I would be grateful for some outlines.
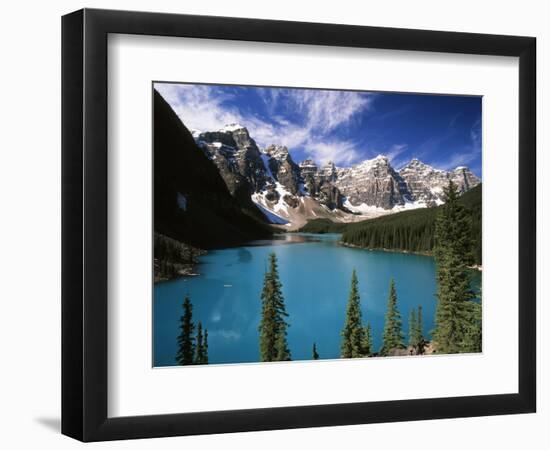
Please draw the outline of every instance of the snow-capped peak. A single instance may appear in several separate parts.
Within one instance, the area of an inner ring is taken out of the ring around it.
[[[193,138],[198,139],[199,137],[202,133],[202,131],[197,129],[190,129],[191,135],[192,133]]]
[[[243,129],[245,129],[245,127],[237,123],[232,123],[224,126],[220,131],[225,132],[231,132]]]

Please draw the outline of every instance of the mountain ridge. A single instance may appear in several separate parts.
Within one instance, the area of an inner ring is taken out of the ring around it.
[[[320,167],[310,158],[296,164],[287,146],[273,143],[261,150],[244,125],[230,124],[216,131],[191,131],[196,143],[215,164],[233,196],[237,192],[253,201],[269,222],[290,230],[303,226],[308,220],[325,218],[339,222],[351,222],[407,210],[442,204],[443,188],[451,179],[463,193],[479,184],[480,180],[464,165],[451,170],[438,169],[415,158],[398,170],[393,167],[388,157],[383,155],[364,160],[350,167],[338,167],[330,161]]]

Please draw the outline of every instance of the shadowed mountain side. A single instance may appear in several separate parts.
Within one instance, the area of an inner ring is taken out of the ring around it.
[[[191,134],[163,98],[155,90],[154,95],[154,227],[157,232],[194,246],[206,249],[238,245],[250,240],[270,237],[272,233],[270,227],[262,221],[263,216],[250,199],[235,198],[229,192],[216,167],[197,146]]]

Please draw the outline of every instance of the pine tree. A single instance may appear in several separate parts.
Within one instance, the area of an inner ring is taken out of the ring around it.
[[[204,336],[204,341],[203,345],[204,351],[204,364],[208,364],[209,363],[208,350],[208,331],[205,327]]]
[[[356,271],[353,269],[351,283],[346,312],[346,317],[344,327],[341,333],[342,338],[341,349],[341,356],[344,358],[354,358],[363,356],[363,333],[362,318]]]
[[[286,323],[283,322],[280,326],[278,331],[276,343],[276,354],[275,361],[290,361],[291,357],[287,342]]]
[[[372,331],[370,323],[367,323],[367,325],[364,329],[363,337],[362,352],[363,356],[370,356],[372,353],[373,344],[372,339]]]
[[[277,264],[277,259],[275,253],[269,254],[269,267],[264,276],[264,281],[261,296],[262,304],[261,319],[259,327],[260,337],[260,357],[261,361],[266,361],[289,360],[291,356],[287,341],[287,330],[288,324],[285,320],[288,316],[284,302],[284,298],[282,292],[282,285],[279,279]]]
[[[195,351],[195,364],[204,364],[205,359],[204,344],[204,340],[203,335],[202,326],[201,322],[199,322],[197,327],[197,331]]]
[[[381,356],[388,356],[394,349],[404,349],[401,317],[397,307],[397,296],[394,279],[392,278],[390,282],[390,287],[389,291],[383,336],[383,345],[380,351]]]
[[[465,334],[462,352],[475,353],[482,351],[482,308],[480,303],[472,302],[471,318]]]
[[[416,325],[417,325],[416,336],[417,343],[416,348],[416,354],[420,355],[424,354],[424,348],[426,344],[424,337],[423,330],[422,307],[420,304],[418,307]]]
[[[178,345],[178,352],[176,358],[176,362],[180,365],[189,365],[194,363],[194,340],[193,333],[195,328],[192,319],[192,305],[188,295],[186,296],[183,303],[183,308],[184,312],[180,319],[180,334],[177,339]]]
[[[317,351],[316,343],[314,341],[312,351],[312,358],[313,360],[317,360],[319,359],[319,355]]]
[[[435,319],[435,328],[433,335],[438,353],[456,353],[468,351],[468,335],[473,334],[469,331],[476,318],[476,308],[473,300],[475,296],[470,286],[471,282],[469,266],[473,261],[473,248],[471,236],[471,223],[463,205],[458,199],[459,194],[456,185],[451,181],[444,191],[445,203],[437,215],[436,222],[434,255],[436,262],[437,294],[437,305]]]
[[[408,345],[414,348],[417,346],[418,342],[418,330],[417,317],[417,313],[415,308],[412,308],[410,312],[409,319],[409,340]]]
[[[411,311],[409,321],[409,345],[414,353],[415,354],[420,355],[424,353],[425,340],[423,335],[422,314],[422,306],[419,305],[417,311],[413,308]]]

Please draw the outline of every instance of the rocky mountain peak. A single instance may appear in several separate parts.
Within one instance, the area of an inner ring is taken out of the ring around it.
[[[284,161],[288,159],[290,157],[289,154],[288,148],[285,146],[273,144],[264,149],[264,152],[273,158],[274,158],[280,161]]]
[[[459,166],[453,170],[451,177],[454,183],[458,185],[461,192],[465,192],[479,184],[480,182],[479,178],[474,174],[471,171],[468,167],[464,166]]]
[[[337,176],[337,169],[335,165],[332,161],[328,161],[322,168],[319,173],[319,176],[323,178],[326,181],[335,181]]]
[[[233,132],[240,131],[244,130],[248,135],[248,131],[247,128],[237,123],[232,123],[226,125],[218,131],[223,132]]]
[[[400,169],[399,174],[407,184],[411,193],[412,198],[425,203],[429,206],[443,203],[444,187],[452,180],[459,188],[460,192],[465,192],[481,182],[467,167],[458,167],[450,172],[443,170],[437,169],[414,158],[410,162]]]
[[[376,207],[386,209],[390,209],[397,205],[403,205],[410,200],[410,193],[406,184],[398,173],[393,169],[388,158],[383,155],[379,155],[374,158],[360,163],[347,169],[339,169],[335,184],[342,193],[347,199],[346,206],[351,209],[355,206],[365,205],[371,207]]]
[[[302,177],[306,178],[304,177],[312,176],[316,175],[318,171],[318,167],[315,162],[311,159],[306,159],[299,163],[299,165]]]
[[[330,161],[320,166],[311,157],[296,164],[287,146],[274,144],[268,146],[261,151],[245,127],[238,124],[229,124],[217,131],[209,132],[192,131],[197,143],[217,167],[232,196],[251,199],[261,210],[285,220],[305,220],[317,217],[337,218],[344,221],[357,220],[356,213],[361,217],[370,217],[406,209],[436,205],[443,202],[444,188],[452,179],[463,193],[478,184],[480,180],[466,167],[462,166],[450,171],[436,169],[415,157],[399,170],[394,169],[388,157],[381,154],[350,167],[340,168]]]

